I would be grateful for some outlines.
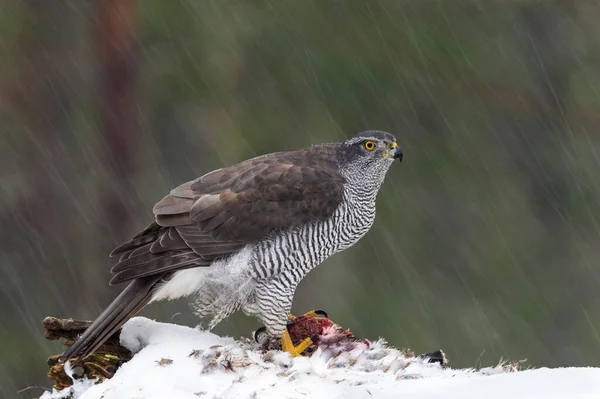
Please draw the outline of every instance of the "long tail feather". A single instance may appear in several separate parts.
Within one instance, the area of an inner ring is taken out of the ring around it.
[[[162,278],[161,274],[133,280],[121,293],[101,314],[81,336],[63,354],[60,359],[62,361],[76,357],[82,359],[93,353],[97,349],[129,319],[139,312],[150,300],[154,286]]]

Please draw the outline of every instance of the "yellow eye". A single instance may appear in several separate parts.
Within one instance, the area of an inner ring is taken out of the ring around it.
[[[374,142],[370,140],[366,140],[363,145],[366,150],[370,151],[374,150],[376,146],[375,142]]]

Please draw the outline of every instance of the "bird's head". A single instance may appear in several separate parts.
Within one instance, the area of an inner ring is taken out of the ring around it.
[[[341,144],[339,154],[340,166],[346,176],[367,181],[372,181],[378,185],[380,185],[392,163],[396,160],[402,161],[403,157],[403,153],[397,142],[395,137],[389,133],[382,131],[364,131],[349,139]]]

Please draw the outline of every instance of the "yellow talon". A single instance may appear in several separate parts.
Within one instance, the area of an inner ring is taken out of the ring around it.
[[[292,357],[300,356],[302,352],[312,345],[312,341],[311,338],[306,338],[295,347],[293,343],[289,334],[287,328],[282,335],[281,339],[282,343],[282,351],[289,353]]]
[[[327,317],[327,313],[325,311],[321,310],[312,310],[303,314],[302,316],[322,317]],[[297,319],[295,318],[297,317],[290,313],[288,316],[288,320],[292,320]]]
[[[303,316],[307,316],[320,317],[315,310],[311,310],[311,311],[305,313]]]

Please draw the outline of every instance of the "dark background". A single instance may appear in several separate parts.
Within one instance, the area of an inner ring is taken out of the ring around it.
[[[324,307],[336,322],[367,338],[385,337],[392,345],[422,352],[442,347],[456,368],[496,364],[500,358],[524,359],[532,366],[598,365],[600,350],[600,215],[600,4],[594,1],[312,1],[0,0],[0,392],[6,397],[38,397],[39,388],[17,395],[16,391],[30,385],[47,386],[45,358],[62,350],[57,343],[44,341],[41,320],[46,315],[92,319],[122,287],[108,287],[110,250],[152,221],[151,207],[174,186],[213,170],[262,153],[345,139],[361,129],[383,129],[396,134],[405,153],[405,162],[393,167],[379,196],[377,220],[371,232],[356,246],[326,261],[303,281],[294,299],[295,312]],[[189,325],[198,323],[184,303],[150,305],[143,315]],[[238,314],[217,327],[217,333],[247,337],[259,322]]]

